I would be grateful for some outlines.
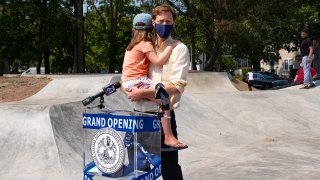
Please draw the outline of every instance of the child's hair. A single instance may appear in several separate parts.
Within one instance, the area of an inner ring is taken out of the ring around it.
[[[130,44],[127,46],[126,50],[130,51],[131,49],[132,51],[133,47],[142,41],[150,41],[153,45],[153,33],[154,35],[153,27],[150,28],[138,30],[134,28],[132,30],[132,36]],[[138,22],[137,24],[139,24]],[[143,22],[142,24],[144,24]]]
[[[153,37],[154,31],[151,21],[152,23],[152,20],[151,15],[145,13],[141,13],[141,14],[136,15],[133,21],[132,35],[130,44],[127,46],[128,47],[125,49],[129,51],[133,49],[135,45],[136,45],[142,41],[148,41],[152,43],[153,45]]]

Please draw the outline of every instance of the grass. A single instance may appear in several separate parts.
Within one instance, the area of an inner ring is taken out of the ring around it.
[[[4,83],[14,83],[16,81],[12,79],[7,79],[9,80],[4,81]]]
[[[236,89],[240,91],[245,91],[237,85],[237,84],[232,81],[231,82]]]
[[[20,74],[13,76],[13,78],[20,78],[21,76],[21,74]]]
[[[230,81],[237,90],[241,91],[245,91],[246,90],[242,88],[244,88],[241,84],[242,80],[242,76],[233,76],[230,74],[228,74],[229,79]]]
[[[43,77],[39,77],[39,79],[47,79],[47,76],[41,76]]]
[[[237,80],[242,81],[243,76],[234,76],[234,78],[239,79]]]

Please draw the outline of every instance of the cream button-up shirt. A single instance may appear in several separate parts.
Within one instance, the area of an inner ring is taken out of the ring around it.
[[[155,86],[158,82],[164,84],[170,82],[175,85],[175,86],[180,92],[180,94],[174,94],[170,96],[170,110],[180,107],[180,102],[181,96],[184,91],[184,89],[187,85],[187,77],[189,69],[190,64],[190,60],[189,51],[186,45],[180,43],[173,49],[171,54],[166,62],[161,69],[157,67],[151,63],[149,67],[149,71],[148,76],[153,82]],[[157,111],[159,106],[157,103],[150,101],[140,101],[135,103],[135,109],[142,112],[151,111]],[[173,40],[170,36],[167,40],[162,43],[160,47],[156,50],[158,55],[162,54],[165,49],[165,47],[169,45]]]

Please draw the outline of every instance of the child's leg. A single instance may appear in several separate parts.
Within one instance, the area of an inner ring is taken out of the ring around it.
[[[170,111],[166,110],[164,113],[164,117],[161,118],[162,127],[165,139],[164,142],[165,145],[170,146],[175,145],[174,147],[176,148],[181,147],[185,147],[186,145],[187,144],[180,143],[174,136],[172,132],[171,126]]]
[[[165,112],[164,117],[161,118],[162,127],[165,139],[164,142],[165,145],[170,146],[176,145],[174,146],[175,148],[184,147],[188,145],[179,142],[174,136],[172,132],[171,126],[170,111],[165,109],[164,114]],[[153,84],[152,84],[150,79],[148,77],[144,77],[144,78],[139,79],[139,87],[137,88],[154,88]],[[158,99],[150,99],[153,101],[159,104],[161,104],[161,101]],[[138,84],[137,82],[134,84]],[[168,101],[170,101],[169,98]]]

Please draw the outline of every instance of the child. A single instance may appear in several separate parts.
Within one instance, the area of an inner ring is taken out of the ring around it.
[[[122,77],[122,85],[127,92],[131,87],[144,88],[149,88],[153,86],[152,82],[147,76],[150,62],[159,67],[161,67],[166,62],[175,46],[181,42],[177,41],[173,42],[167,47],[162,55],[158,56],[154,48],[153,39],[153,32],[152,19],[151,15],[144,13],[135,16],[133,23],[132,36],[131,41],[126,50],[123,66]],[[164,133],[165,139],[164,141],[167,146],[170,146],[176,149],[180,148],[184,148],[186,145],[179,142],[174,136],[171,129],[170,111],[165,110],[165,116],[161,118],[162,128]]]

